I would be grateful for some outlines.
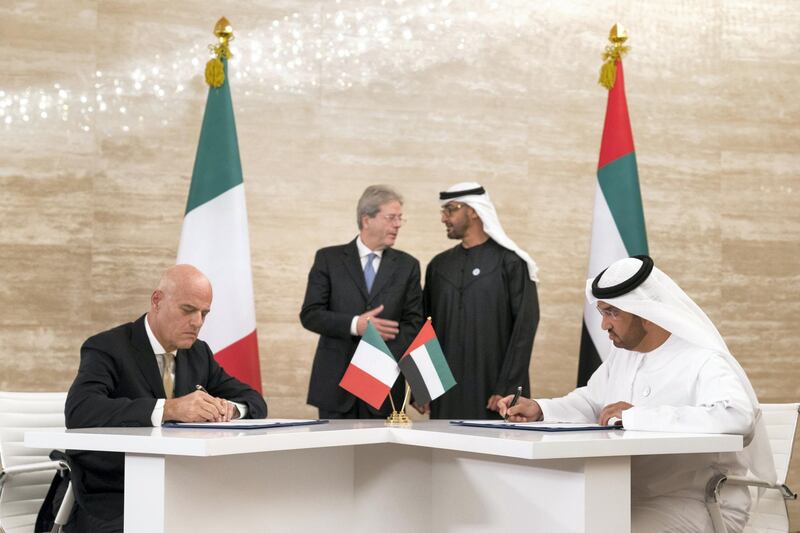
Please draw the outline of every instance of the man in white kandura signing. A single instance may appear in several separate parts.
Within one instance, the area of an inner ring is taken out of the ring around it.
[[[672,531],[713,532],[712,521],[704,502],[704,490],[709,479],[716,474],[743,475],[749,470],[761,479],[774,481],[775,469],[756,395],[743,369],[731,354],[717,329],[703,311],[646,255],[616,261],[593,280],[587,280],[586,297],[602,315],[602,324],[614,346],[587,384],[561,398],[532,400],[526,399],[509,408],[512,396],[499,401],[500,415],[508,412],[510,421],[543,421],[613,423],[618,419],[629,430],[738,434],[744,436],[743,452],[687,455],[642,456],[631,458],[631,531],[652,533]],[[728,532],[741,532],[747,520],[750,499],[747,487],[725,485],[720,505]]]

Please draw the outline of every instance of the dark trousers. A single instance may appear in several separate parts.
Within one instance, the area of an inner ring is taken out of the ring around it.
[[[386,418],[382,415],[376,415],[371,412],[366,403],[358,399],[357,398],[351,409],[345,412],[335,411],[331,411],[320,408],[318,410],[320,419],[377,419]]]
[[[86,511],[76,504],[68,522],[64,528],[64,533],[123,533],[124,515],[120,515],[109,521],[104,520],[89,514]]]

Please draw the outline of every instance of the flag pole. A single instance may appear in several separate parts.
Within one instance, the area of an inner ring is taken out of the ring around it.
[[[405,412],[410,396],[410,386],[407,382],[406,385],[405,396],[403,404],[401,408],[401,412]]]

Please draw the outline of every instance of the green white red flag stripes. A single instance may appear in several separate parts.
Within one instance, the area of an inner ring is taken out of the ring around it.
[[[626,100],[622,62],[616,60],[616,82],[609,92],[598,166],[588,274],[588,278],[593,278],[615,261],[633,255],[649,254],[633,139]],[[584,386],[591,375],[605,358],[611,346],[608,336],[601,328],[601,317],[598,312],[585,303],[578,374],[578,386]]]
[[[368,320],[366,329],[347,368],[343,377],[340,382],[340,386],[376,409],[380,409],[400,373],[397,362],[389,349],[372,323]]]
[[[424,404],[439,397],[456,384],[455,380],[445,358],[430,320],[429,318],[423,325],[420,331],[399,362],[399,366],[410,387],[417,404]]]
[[[208,343],[220,365],[230,374],[261,392],[262,388],[257,337],[250,257],[249,234],[243,181],[234,116],[227,73],[227,60],[223,59],[226,75],[223,85],[209,90],[188,198],[178,253],[177,262],[193,264],[211,280],[213,295],[212,311],[208,314],[199,336]]]

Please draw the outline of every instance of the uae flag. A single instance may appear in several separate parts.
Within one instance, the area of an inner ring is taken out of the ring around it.
[[[648,248],[634,146],[625,93],[622,62],[618,59],[615,64],[617,80],[609,92],[598,166],[588,276],[593,278],[615,261],[629,256],[648,254]],[[585,303],[578,373],[578,386],[584,386],[592,374],[603,361],[612,345],[607,335],[601,328],[601,317],[597,310]]]
[[[399,362],[399,367],[410,387],[417,404],[424,404],[439,397],[456,384],[455,380],[445,358],[430,320],[428,319]]]
[[[340,383],[340,386],[376,409],[380,409],[400,373],[397,362],[389,349],[372,323],[368,321],[366,330],[360,341]]]
[[[194,265],[208,277],[212,284],[213,296],[212,311],[208,315],[199,336],[208,343],[218,362],[228,373],[261,392],[261,377],[257,339],[246,206],[242,171],[227,71],[227,60],[223,59],[226,74],[224,83],[219,87],[210,87],[191,182],[179,246],[177,261]]]

